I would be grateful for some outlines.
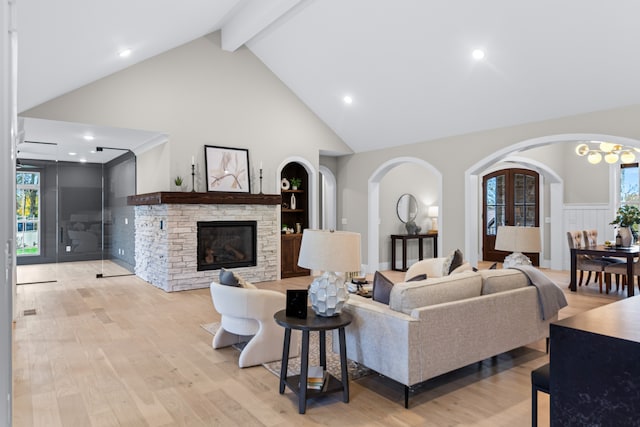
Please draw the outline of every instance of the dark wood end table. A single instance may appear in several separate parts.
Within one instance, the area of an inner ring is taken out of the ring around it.
[[[315,314],[312,309],[308,309],[307,319],[286,316],[286,310],[281,310],[274,314],[274,318],[277,323],[285,328],[282,363],[280,376],[279,393],[283,394],[287,385],[299,398],[299,413],[304,414],[306,410],[306,402],[308,398],[331,392],[343,391],[343,402],[348,403],[349,399],[349,393],[345,336],[345,327],[351,323],[352,316],[344,312],[332,317],[322,317]],[[327,386],[321,390],[307,389],[309,350],[309,331],[318,331],[320,348],[319,350],[320,364],[326,372],[326,331],[338,328],[342,381],[329,374],[327,378]],[[292,329],[302,330],[301,362],[300,375],[287,377],[288,363],[291,334]]]

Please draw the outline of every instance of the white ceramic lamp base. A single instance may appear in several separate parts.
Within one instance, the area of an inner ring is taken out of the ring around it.
[[[532,263],[528,257],[523,254],[519,252],[514,252],[506,257],[503,264],[503,268],[510,268],[515,266],[524,265],[532,265]]]
[[[317,277],[311,284],[309,290],[309,296],[312,308],[318,316],[327,317],[331,317],[340,313],[345,302],[349,297],[344,280],[340,275],[330,272],[326,272],[321,276]]]

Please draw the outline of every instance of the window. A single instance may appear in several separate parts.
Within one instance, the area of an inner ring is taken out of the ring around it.
[[[17,256],[29,256],[40,255],[40,172],[16,172],[16,209],[17,231],[16,235],[17,241]]]
[[[619,206],[626,205],[633,205],[640,208],[640,182],[639,163],[632,163],[630,164],[621,164],[620,179],[620,183]]]

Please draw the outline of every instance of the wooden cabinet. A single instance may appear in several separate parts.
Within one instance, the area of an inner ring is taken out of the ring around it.
[[[281,189],[282,202],[281,209],[281,228],[286,227],[293,230],[294,234],[282,234],[281,239],[281,277],[283,278],[310,275],[310,270],[298,267],[297,263],[302,237],[302,231],[309,227],[308,198],[308,186],[309,182],[308,175],[303,166],[294,162],[284,166],[282,173],[281,178],[291,179],[292,178],[299,178],[301,181],[300,187],[295,190],[291,188]]]
[[[302,234],[283,234],[281,237],[281,277],[284,278],[290,277],[305,276],[310,274],[309,270],[298,266],[297,263],[301,244]]]

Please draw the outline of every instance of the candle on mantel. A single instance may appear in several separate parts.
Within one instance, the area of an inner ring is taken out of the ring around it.
[[[195,158],[196,157],[192,156],[192,165],[195,165]]]
[[[261,160],[260,164],[260,168],[262,171],[263,167],[263,163]]]

